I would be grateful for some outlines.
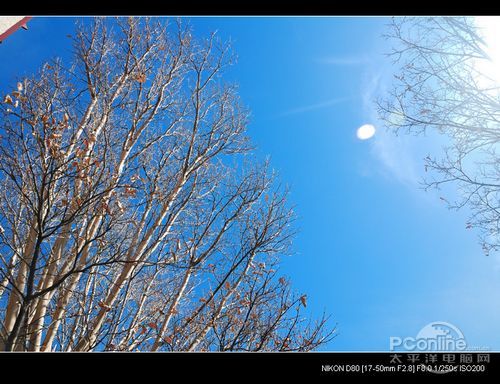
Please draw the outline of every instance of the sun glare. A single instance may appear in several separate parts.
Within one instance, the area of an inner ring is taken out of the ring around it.
[[[492,85],[491,82],[495,85],[500,85],[500,17],[490,16],[475,17],[475,22],[480,31],[479,32],[484,41],[484,48],[491,60],[480,60],[477,64],[476,69],[486,78],[482,81],[488,82],[484,85]]]

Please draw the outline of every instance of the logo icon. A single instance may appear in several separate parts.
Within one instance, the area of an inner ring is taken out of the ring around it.
[[[465,337],[459,328],[449,323],[441,321],[437,321],[426,325],[419,331],[416,337],[408,337],[390,336],[390,350],[409,351],[438,351],[442,352],[463,351],[467,349],[467,343]]]

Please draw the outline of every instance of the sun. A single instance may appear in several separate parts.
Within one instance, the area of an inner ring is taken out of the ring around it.
[[[500,82],[500,17],[490,16],[479,16],[475,18],[475,23],[479,30],[479,34],[484,40],[483,48],[491,60],[479,60],[476,65],[476,70],[486,78],[482,80],[489,83],[490,86],[492,81],[496,87]]]

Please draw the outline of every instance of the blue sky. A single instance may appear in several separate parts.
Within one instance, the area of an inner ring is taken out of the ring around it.
[[[389,336],[415,336],[422,327],[433,321],[449,322],[461,329],[469,345],[500,350],[500,300],[494,299],[500,296],[500,259],[494,255],[487,257],[483,255],[475,233],[465,228],[467,212],[449,211],[439,198],[439,192],[424,192],[418,184],[424,174],[422,158],[430,152],[435,154],[445,142],[443,138],[395,137],[376,121],[372,99],[389,85],[392,67],[383,54],[390,48],[381,36],[388,19],[378,18],[214,17],[189,19],[197,36],[216,30],[223,39],[231,39],[239,61],[227,72],[227,79],[239,83],[242,100],[253,111],[249,132],[261,156],[270,155],[273,167],[279,171],[282,180],[292,187],[291,199],[299,216],[300,231],[295,242],[296,255],[284,259],[283,268],[300,292],[307,293],[310,313],[318,315],[324,310],[338,323],[339,336],[324,349],[334,351],[389,350]],[[74,18],[34,18],[29,24],[29,31],[20,31],[9,37],[0,47],[0,87],[15,83],[16,77],[35,71],[43,61],[56,56],[66,57],[70,49],[68,35],[74,30]],[[375,124],[377,131],[373,139],[361,141],[356,138],[356,128],[365,123]]]

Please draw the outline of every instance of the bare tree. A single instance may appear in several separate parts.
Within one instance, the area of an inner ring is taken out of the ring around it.
[[[391,55],[397,67],[393,88],[388,97],[378,102],[380,114],[387,125],[395,130],[420,134],[432,130],[448,136],[451,140],[442,158],[433,158],[429,156],[425,159],[425,170],[434,175],[424,182],[427,187],[440,187],[449,182],[458,187],[460,199],[449,203],[450,207],[457,209],[467,205],[473,214],[465,226],[478,228],[485,253],[497,250],[500,245],[500,158],[497,151],[500,140],[500,91],[498,80],[483,70],[485,62],[489,62],[488,49],[481,29],[472,17],[424,17],[418,18],[394,18],[388,35],[393,47]]]
[[[69,66],[57,59],[44,65],[36,76],[20,80],[15,89],[4,94],[0,146],[0,289],[1,349],[34,351],[155,350],[310,350],[329,341],[335,335],[324,317],[315,322],[307,321],[301,309],[306,306],[306,296],[292,293],[288,279],[278,276],[279,257],[290,252],[294,216],[286,201],[286,190],[280,186],[267,163],[257,164],[249,158],[252,148],[245,134],[248,113],[238,99],[235,87],[222,81],[223,69],[232,62],[231,50],[214,36],[197,41],[180,21],[169,26],[164,20],[140,18],[115,19],[98,19],[80,26],[73,40],[74,61]]]

